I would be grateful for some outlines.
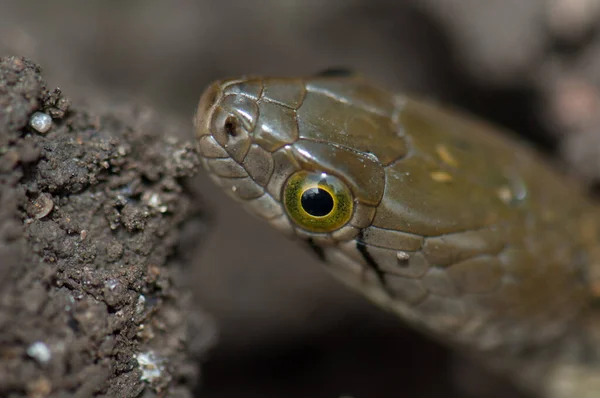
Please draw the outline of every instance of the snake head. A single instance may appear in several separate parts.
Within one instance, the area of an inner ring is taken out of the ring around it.
[[[214,83],[202,94],[195,120],[198,147],[202,162],[212,179],[237,201],[287,235],[305,240],[341,280],[411,323],[446,338],[483,349],[548,342],[563,333],[582,306],[586,288],[581,269],[572,265],[581,257],[582,232],[577,220],[589,210],[584,200],[530,150],[505,137],[486,123],[390,92],[355,76],[321,76],[310,78],[246,78],[225,80]]]
[[[393,107],[389,104],[381,104],[381,97],[392,99],[358,79],[344,76],[338,77],[325,76],[307,79],[266,79],[256,78],[224,80],[212,84],[202,95],[195,120],[199,151],[203,157],[203,163],[213,180],[235,199],[242,202],[252,212],[291,236],[296,236],[323,244],[330,244],[351,239],[370,223],[383,194],[385,182],[384,167],[404,152],[404,146],[398,138],[390,145],[377,139],[382,130],[395,135],[390,117]]]

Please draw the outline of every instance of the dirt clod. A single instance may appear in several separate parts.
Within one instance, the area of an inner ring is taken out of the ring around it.
[[[23,397],[136,397],[146,388],[167,397],[172,391],[192,391],[198,369],[185,347],[192,345],[196,355],[208,348],[211,339],[204,338],[202,347],[188,338],[189,296],[177,283],[181,270],[175,256],[182,224],[189,220],[203,220],[200,202],[186,191],[180,180],[196,171],[197,157],[189,145],[166,138],[166,134],[140,126],[133,111],[129,120],[114,114],[95,116],[69,102],[60,90],[47,91],[37,65],[20,57],[0,58],[0,396]],[[53,117],[53,127],[45,134],[36,134],[28,125],[31,115],[42,110]],[[202,315],[194,314],[192,327],[209,335],[215,331]]]

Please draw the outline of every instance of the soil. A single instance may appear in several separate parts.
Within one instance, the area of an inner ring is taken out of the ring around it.
[[[58,89],[47,89],[37,65],[21,57],[0,57],[0,396],[13,397],[135,397],[145,390],[155,392],[157,396],[187,397],[196,382],[199,370],[192,354],[202,355],[209,346],[207,336],[214,332],[213,323],[199,312],[190,310],[190,296],[181,286],[183,267],[173,255],[180,244],[180,231],[186,223],[205,223],[203,204],[182,185],[181,179],[196,172],[198,160],[191,146],[151,130],[139,112],[132,111],[129,120],[112,113],[96,115],[69,101]],[[50,132],[40,133],[28,125],[31,115],[39,110],[53,117]],[[198,336],[204,336],[205,344],[198,344]]]
[[[396,398],[399,394],[423,398],[518,397],[508,387],[382,312],[332,279],[308,253],[242,211],[200,172],[196,173],[191,119],[201,91],[214,79],[243,74],[299,75],[337,66],[355,70],[392,88],[441,101],[492,120],[524,137],[561,166],[596,188],[600,179],[600,13],[597,0],[334,0],[246,1],[150,0],[115,3],[103,0],[35,2],[0,0],[0,54],[26,55],[44,67],[44,79],[68,93],[74,102],[64,114],[64,95],[44,89],[34,65],[2,67],[3,76],[0,107],[2,181],[0,192],[0,278],[1,316],[0,387],[0,396],[74,394],[87,382],[106,396],[118,396],[120,387],[135,394],[143,385],[136,355],[154,350],[167,359],[170,382],[163,394],[189,393],[203,398],[314,397]],[[53,113],[53,128],[44,136],[25,126],[36,109]],[[218,326],[219,340],[207,356],[206,348],[215,342],[213,318]],[[134,313],[140,296],[148,313]],[[46,365],[39,363],[46,353],[48,347],[52,357]]]

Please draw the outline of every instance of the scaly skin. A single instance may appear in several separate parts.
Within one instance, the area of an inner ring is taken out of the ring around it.
[[[199,148],[205,166],[213,180],[244,206],[289,236],[305,240],[337,277],[359,292],[417,328],[448,344],[473,355],[529,390],[547,398],[592,393],[596,372],[590,334],[594,293],[592,278],[598,271],[598,218],[596,209],[577,184],[556,172],[535,152],[497,128],[476,119],[390,92],[357,77],[319,77],[289,79],[253,78],[215,82],[202,96],[195,121]],[[289,177],[300,171],[336,177],[349,189],[353,206],[346,223],[326,231],[299,223],[289,213],[283,199]],[[585,360],[579,357],[579,351],[587,353]]]

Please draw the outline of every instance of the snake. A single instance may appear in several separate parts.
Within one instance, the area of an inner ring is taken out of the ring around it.
[[[213,182],[244,207],[282,233],[308,247],[337,279],[415,329],[457,351],[467,354],[529,393],[543,398],[600,397],[600,374],[595,303],[599,294],[600,228],[598,207],[584,186],[511,131],[449,106],[399,93],[357,74],[326,73],[307,77],[273,77],[251,76],[215,81],[202,93],[194,120],[197,147],[202,164]]]

